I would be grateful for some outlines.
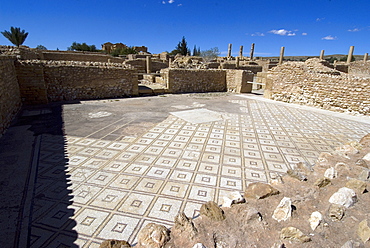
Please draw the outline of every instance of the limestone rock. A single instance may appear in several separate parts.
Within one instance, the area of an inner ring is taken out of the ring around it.
[[[347,208],[353,205],[357,201],[357,197],[355,191],[352,189],[346,187],[342,187],[330,197],[329,201],[330,203],[342,205]]]
[[[206,248],[202,243],[198,243],[196,244],[191,248]]]
[[[214,202],[213,201],[209,201],[201,206],[200,211],[200,215],[206,216],[211,219],[216,221],[220,221],[225,219],[224,213],[222,209]]]
[[[355,164],[358,166],[365,167],[363,168],[368,168],[367,162],[363,159],[358,159]]]
[[[331,204],[329,208],[328,213],[329,218],[333,221],[339,221],[343,218],[345,211],[345,207],[341,205],[335,204]]]
[[[310,225],[310,226],[313,231],[318,227],[322,220],[322,214],[320,212],[316,211],[312,213],[309,219]]]
[[[330,184],[331,182],[331,180],[327,178],[323,177],[325,178],[319,178],[315,181],[314,185],[320,188],[322,188]]]
[[[365,182],[361,180],[355,179],[351,179],[346,183],[346,187],[352,189],[356,192],[361,194],[365,192],[366,192],[366,188],[367,186],[366,182]]]
[[[367,153],[362,159],[366,161],[369,161],[370,163],[370,153]]]
[[[297,170],[295,170],[289,169],[287,172],[288,175],[301,181],[305,181],[307,180],[307,176],[301,172]]]
[[[276,209],[274,211],[272,218],[278,221],[279,222],[288,220],[291,216],[292,209],[291,205],[292,203],[290,198],[286,197],[284,197],[280,202]]]
[[[364,169],[360,174],[358,178],[360,180],[364,181],[368,181],[370,178],[370,170],[368,169]]]
[[[144,227],[138,234],[138,237],[137,237],[139,245],[146,248],[163,248],[165,244],[169,241],[170,238],[169,231],[165,226],[153,223],[150,223]]]
[[[359,154],[359,151],[355,146],[351,145],[342,145],[344,146],[337,147],[334,153],[334,154],[338,155],[347,159],[350,159],[349,155]]]
[[[262,215],[254,208],[249,208],[246,217],[246,222],[249,224],[256,221],[262,221]]]
[[[198,231],[194,225],[193,221],[186,216],[184,212],[180,212],[175,218],[175,220],[174,229],[178,230],[181,232],[186,232],[190,239],[191,239],[196,235]]]
[[[224,196],[222,199],[223,201],[221,205],[223,206],[221,207],[230,207],[234,204],[245,203],[245,198],[239,193],[241,192],[236,191],[231,193],[227,195],[229,196]]]
[[[364,220],[359,223],[359,224],[357,232],[358,235],[364,243],[370,240],[370,228],[367,223],[367,220]]]
[[[327,152],[323,152],[319,155],[316,165],[322,167],[326,168],[324,167],[330,167],[331,163],[330,162],[333,157],[334,156],[330,153]]]
[[[100,244],[99,248],[128,248],[132,246],[126,241],[122,240],[105,240]]]
[[[370,147],[370,133],[361,138],[360,142],[359,143],[364,147]]]
[[[353,248],[360,247],[360,244],[359,243],[352,240],[350,240],[346,242],[341,248]]]
[[[287,227],[282,229],[280,235],[280,239],[284,240],[286,239],[292,241],[303,243],[311,241],[311,238],[303,234],[303,232],[298,229],[294,227]]]
[[[333,179],[337,177],[337,172],[334,167],[331,167],[327,169],[324,174],[324,177],[331,179]]]
[[[279,194],[279,191],[268,184],[256,182],[257,183],[253,183],[249,184],[245,191],[244,196],[246,198],[250,198],[261,199],[274,195]]]

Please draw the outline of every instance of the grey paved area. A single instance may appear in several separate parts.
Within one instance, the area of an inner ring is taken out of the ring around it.
[[[124,239],[135,244],[138,231],[148,223],[153,222],[170,226],[176,214],[181,210],[191,217],[197,217],[201,204],[211,200],[218,202],[227,193],[233,191],[243,191],[249,182],[268,182],[278,173],[283,173],[294,164],[303,161],[313,164],[320,152],[332,151],[334,147],[351,140],[358,140],[370,131],[370,119],[270,101],[256,95],[210,94],[189,94],[110,100],[88,101],[73,104],[49,105],[27,110],[0,141],[0,157],[28,157],[31,169],[23,165],[24,172],[15,172],[25,183],[14,189],[16,197],[12,201],[19,199],[21,212],[8,233],[15,233],[15,239],[8,237],[9,243],[1,247],[10,247],[14,244],[35,247],[97,247],[103,239]],[[25,140],[34,145],[27,150],[32,156],[19,151],[21,139],[11,139],[15,129],[23,129]],[[9,181],[10,172],[2,177],[2,182]],[[5,183],[0,191],[10,190]],[[3,200],[2,206],[12,202]],[[12,164],[3,162],[4,168]],[[10,143],[14,149],[8,149]],[[35,136],[29,137],[30,132]],[[1,222],[5,223],[3,216]]]

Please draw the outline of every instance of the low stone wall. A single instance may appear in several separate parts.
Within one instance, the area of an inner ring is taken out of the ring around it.
[[[15,56],[0,56],[0,76],[1,74],[0,81],[0,138],[4,132],[18,112],[21,106],[21,100],[19,88],[15,72],[14,62],[16,58]]]
[[[346,74],[330,68],[323,65],[324,62],[317,59],[310,59],[305,62],[287,62],[272,69],[266,74],[262,75],[266,77],[266,86],[264,96],[270,99],[313,106],[336,111],[347,111],[366,115],[370,115],[370,77],[366,76]]]
[[[361,61],[354,61],[356,62],[351,62],[349,66],[348,71],[349,74],[364,75],[370,76],[370,61],[365,61],[367,62]]]
[[[192,92],[196,93],[201,92],[219,92],[226,91],[226,70],[217,70],[209,69],[205,70],[193,69],[182,69],[168,68],[166,69],[162,69],[161,73],[166,74],[162,77],[166,78],[163,80],[166,82],[169,93],[188,93]]]
[[[42,104],[51,101],[74,100],[108,98],[131,96],[138,95],[138,82],[136,70],[126,68],[121,64],[90,62],[62,61],[47,61],[33,60],[31,61],[19,61],[16,63],[17,73],[22,99],[27,104]]]
[[[252,84],[247,83],[253,81],[254,73],[250,71],[242,70],[226,70],[226,85],[227,89],[229,92],[240,93],[250,93],[252,90]]]

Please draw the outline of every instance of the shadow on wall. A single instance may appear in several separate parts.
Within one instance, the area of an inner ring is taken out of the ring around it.
[[[22,144],[18,144],[23,140],[14,141],[14,150],[19,158],[28,154],[29,168],[22,168],[24,175],[18,174],[23,178],[24,186],[22,196],[19,204],[17,220],[14,220],[16,227],[14,241],[12,244],[7,244],[1,247],[79,247],[74,243],[77,239],[77,233],[72,229],[76,226],[76,222],[72,219],[75,211],[71,206],[73,197],[69,188],[71,185],[67,170],[68,161],[66,151],[66,140],[62,115],[62,104],[50,104],[37,107],[26,107],[21,114],[9,129],[9,133],[12,133],[12,129],[19,129],[23,127],[24,137],[31,136],[29,144],[21,149]],[[0,145],[5,140],[0,138]],[[7,178],[3,180],[11,180],[11,178]],[[18,132],[18,135],[22,136],[22,134]]]

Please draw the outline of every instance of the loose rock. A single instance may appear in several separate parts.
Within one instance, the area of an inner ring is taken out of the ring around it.
[[[303,234],[303,232],[298,229],[294,227],[286,227],[281,230],[280,239],[286,240],[285,239],[297,242],[303,243],[311,241],[311,238]]]
[[[315,181],[314,185],[320,188],[322,188],[330,184],[331,182],[331,180],[327,178],[323,177],[325,178],[320,178]]]
[[[286,197],[284,197],[280,202],[276,209],[274,211],[272,218],[278,221],[279,222],[288,220],[291,216],[292,207],[291,206],[292,203],[290,198]]]
[[[206,216],[211,219],[216,221],[220,221],[225,219],[224,213],[222,209],[214,202],[213,201],[209,201],[201,206],[200,211],[200,215]]]
[[[367,186],[366,182],[365,182],[361,180],[355,179],[351,179],[346,183],[346,187],[352,189],[356,192],[360,194],[366,192],[366,188]]]
[[[355,164],[358,166],[365,167],[363,168],[368,168],[367,162],[363,159],[358,159]]]
[[[330,203],[342,205],[346,207],[347,208],[353,205],[357,200],[356,194],[354,190],[351,189],[346,187],[342,187],[335,193],[330,197],[329,201]]]
[[[169,231],[165,226],[153,223],[150,223],[144,227],[138,234],[138,244],[146,248],[163,248],[165,244],[169,241],[170,238]]]
[[[268,184],[256,182],[257,183],[253,183],[249,184],[245,191],[244,197],[246,198],[250,198],[261,199],[274,195],[279,194],[279,191]]]
[[[359,223],[359,224],[357,232],[358,235],[364,243],[370,240],[370,228],[367,223],[367,220],[364,220]]]
[[[307,180],[307,176],[301,172],[300,172],[296,170],[289,169],[287,172],[288,175],[301,181],[305,181]]]
[[[195,235],[196,235],[198,231],[194,225],[193,221],[186,216],[184,212],[180,212],[175,218],[175,220],[174,229],[179,231],[180,233],[183,232],[187,233],[188,234],[190,239],[193,239]]]
[[[337,172],[334,167],[331,167],[327,169],[324,174],[324,177],[331,179],[333,179],[337,177]]]
[[[313,231],[318,227],[322,220],[322,214],[320,212],[316,211],[312,213],[309,219],[310,225],[310,226]]]
[[[130,248],[131,246],[127,241],[123,240],[105,240],[100,244],[99,248]]]
[[[339,221],[343,218],[345,211],[345,207],[341,205],[335,204],[331,204],[329,208],[328,213],[329,218],[333,221]]]

